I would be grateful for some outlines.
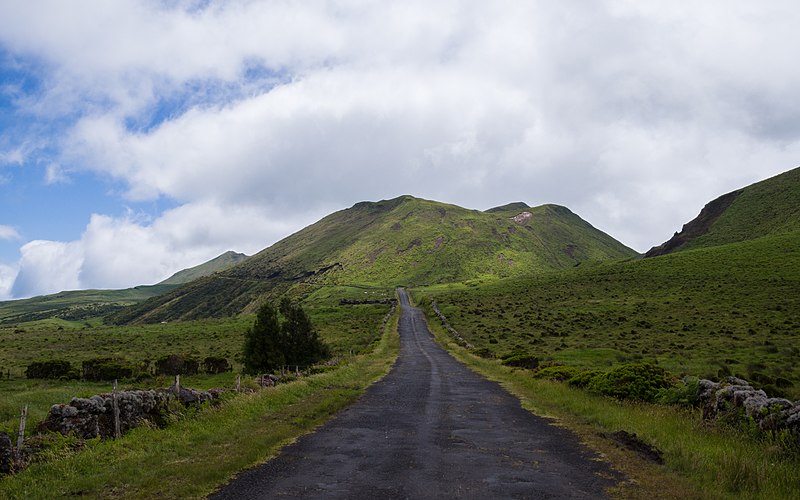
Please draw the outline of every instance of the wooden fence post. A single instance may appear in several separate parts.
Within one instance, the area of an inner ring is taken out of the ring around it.
[[[175,385],[174,383],[176,397],[180,398],[180,393],[181,389],[180,384],[180,376],[179,374],[175,376]]]
[[[22,409],[20,418],[20,422],[18,434],[16,452],[16,456],[17,460],[21,460],[22,456],[22,449],[24,441],[24,436],[25,430],[28,411],[28,407],[26,404]]]
[[[236,392],[239,393],[241,388],[241,375],[237,375],[236,386]]]
[[[117,439],[121,436],[120,413],[118,401],[118,396],[117,392],[118,388],[118,384],[117,380],[114,380],[112,394],[112,403],[114,419],[114,438]]]

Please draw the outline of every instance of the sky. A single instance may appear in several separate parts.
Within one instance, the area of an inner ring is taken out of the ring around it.
[[[640,252],[662,243],[715,197],[800,165],[800,8],[795,1],[492,0],[317,1],[83,0],[11,0],[0,2],[0,300],[85,288],[119,288],[154,283],[230,250],[252,254],[332,212],[365,200],[377,201],[407,194],[481,210],[515,201],[563,204],[597,227]]]

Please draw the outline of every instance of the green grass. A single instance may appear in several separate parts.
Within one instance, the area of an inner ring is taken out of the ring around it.
[[[497,361],[476,357],[452,341],[443,331],[431,314],[429,322],[438,340],[458,359],[477,372],[500,383],[519,398],[524,406],[536,414],[553,418],[560,424],[578,433],[588,445],[598,451],[628,478],[611,494],[626,498],[794,498],[800,490],[800,459],[784,453],[779,446],[747,436],[731,429],[710,427],[702,421],[698,412],[671,407],[639,403],[629,403],[593,395],[562,383],[533,379],[528,371],[504,367]],[[599,434],[616,432],[620,430],[636,434],[638,438],[662,451],[667,467],[657,466],[621,449]]]
[[[220,356],[230,360],[236,373],[241,370],[240,357],[245,332],[253,323],[252,315],[232,318],[131,326],[87,326],[83,323],[42,321],[15,327],[0,328],[0,426],[0,430],[15,428],[21,407],[28,404],[32,423],[42,420],[52,404],[66,403],[73,397],[88,396],[109,390],[108,384],[77,381],[59,381],[25,380],[24,371],[30,362],[57,359],[68,360],[77,368],[83,360],[109,356],[123,359],[133,366],[151,366],[160,357],[175,354],[191,356],[201,360],[207,356]],[[331,346],[333,355],[341,358],[372,351],[380,338],[380,326],[391,306],[384,304],[338,306],[339,298],[365,298],[364,289],[356,288],[322,287],[304,300],[303,304],[323,340]],[[186,378],[183,383],[189,387],[210,388],[214,383],[231,387],[233,375],[213,377],[197,376]],[[139,383],[123,381],[123,388],[149,386],[169,386],[172,381],[164,379]],[[393,296],[387,289],[368,289],[369,298],[389,298]]]
[[[717,247],[680,252],[655,258],[598,265],[568,272],[485,283],[475,287],[464,285],[431,287],[422,291],[427,297],[434,298],[455,329],[474,346],[489,349],[497,356],[520,349],[537,355],[541,361],[601,369],[622,362],[653,361],[679,376],[686,374],[716,378],[729,372],[748,378],[755,372],[790,381],[794,386],[772,390],[794,399],[800,397],[800,233],[795,232]]]
[[[392,364],[399,350],[395,316],[371,353],[354,358],[339,369],[227,401],[221,407],[204,410],[194,417],[169,426],[163,430],[138,428],[117,441],[93,442],[83,451],[43,463],[33,464],[22,473],[0,480],[0,496],[7,498],[48,498],[73,496],[135,498],[201,498],[212,492],[241,470],[262,463],[295,438],[312,430],[358,397],[366,387],[384,375]]]

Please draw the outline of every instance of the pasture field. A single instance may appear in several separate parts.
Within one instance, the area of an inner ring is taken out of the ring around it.
[[[86,321],[43,320],[0,328],[0,368],[3,374],[0,383],[0,430],[16,429],[21,407],[28,404],[31,421],[35,423],[44,417],[52,404],[69,402],[72,397],[85,397],[110,390],[110,383],[81,381],[29,380],[24,377],[25,369],[31,362],[58,359],[66,360],[79,369],[81,361],[101,357],[111,357],[123,360],[128,365],[150,369],[159,357],[176,354],[201,360],[208,356],[225,357],[234,367],[230,374],[188,376],[183,378],[184,386],[202,389],[213,387],[232,387],[237,373],[241,371],[240,356],[246,330],[252,325],[254,316],[245,315],[231,318],[201,320],[148,325],[112,326],[104,325],[97,319]],[[302,303],[323,340],[330,345],[334,357],[344,358],[371,351],[380,337],[382,321],[391,308],[389,304],[364,304],[340,306],[339,299],[362,300],[383,300],[393,297],[393,292],[386,289],[368,289],[352,287],[324,287],[313,292]],[[121,382],[121,388],[168,387],[173,382],[165,377],[154,377],[139,381],[127,380]]]
[[[783,499],[795,498],[800,490],[800,455],[769,438],[746,433],[742,429],[704,423],[698,409],[625,401],[593,394],[559,382],[533,378],[530,371],[501,365],[500,360],[483,358],[457,344],[444,330],[434,314],[427,312],[428,322],[438,342],[460,361],[475,371],[502,384],[507,390],[519,398],[524,407],[539,415],[554,419],[557,423],[577,433],[587,445],[601,454],[627,477],[611,493],[614,498],[724,499],[743,498]],[[635,434],[638,439],[662,452],[665,465],[659,465],[621,446],[607,436],[620,431]],[[426,295],[418,292],[414,295],[421,301]]]
[[[501,357],[516,350],[536,355],[541,362],[591,368],[606,368],[618,363],[643,360],[655,362],[677,375],[692,375],[715,379],[733,373],[760,385],[769,393],[800,400],[800,240],[799,233],[788,233],[724,246],[685,251],[659,257],[578,268],[572,271],[503,281],[430,287],[419,290],[420,304],[427,307],[433,299],[455,329],[487,357]]]

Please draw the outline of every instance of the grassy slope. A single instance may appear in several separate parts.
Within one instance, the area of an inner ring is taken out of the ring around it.
[[[696,219],[685,225],[682,231],[660,247],[671,246],[670,252],[715,246],[750,240],[771,235],[776,235],[800,230],[800,167],[723,196],[707,205]]]
[[[60,319],[67,322],[72,321],[80,321],[101,316],[121,307],[131,305],[162,294],[175,288],[174,285],[141,286],[122,290],[92,290],[66,291],[55,294],[27,299],[0,302],[0,324],[14,324],[47,319]]]
[[[18,327],[0,328],[0,367],[3,375],[0,379],[0,430],[11,429],[15,424],[22,406],[29,405],[32,423],[42,419],[52,404],[68,402],[74,396],[87,396],[108,390],[108,385],[73,381],[24,380],[24,371],[29,362],[63,358],[79,368],[81,361],[95,357],[108,356],[124,359],[128,364],[139,366],[151,363],[160,357],[172,354],[189,355],[201,360],[207,356],[222,356],[229,360],[237,372],[241,366],[238,362],[246,330],[253,322],[251,315],[233,318],[117,327],[101,325],[89,327],[66,323],[60,331],[51,322],[41,322]],[[379,338],[376,333],[390,308],[388,304],[369,304],[339,307],[339,298],[358,299],[383,299],[392,296],[389,290],[324,287],[311,294],[303,303],[322,339],[331,346],[334,356],[347,357],[352,354],[371,352]],[[154,381],[162,386],[169,385],[169,380]],[[11,379],[5,377],[10,371]],[[190,379],[187,384],[196,383]]]
[[[445,204],[404,196],[375,203],[365,202],[335,213],[277,243],[234,267],[210,277],[198,280],[115,316],[115,322],[154,322],[170,319],[231,315],[251,310],[260,295],[282,293],[290,288],[310,284],[366,285],[390,287],[399,284],[425,284],[522,275],[572,267],[580,262],[631,257],[635,252],[597,230],[565,208],[551,205],[528,209],[533,217],[524,224],[517,224],[508,219],[519,214],[519,205],[505,211],[482,212]]]
[[[228,268],[245,260],[248,257],[244,254],[228,251],[213,259],[200,265],[179,271],[167,279],[159,283],[159,285],[178,285],[187,283],[191,281],[214,273]]]
[[[564,273],[502,281],[474,288],[462,286],[431,288],[425,293],[434,296],[452,324],[469,342],[501,355],[515,349],[530,351],[544,360],[586,367],[606,367],[614,363],[641,359],[654,360],[675,373],[715,377],[728,371],[750,378],[755,372],[790,381],[795,385],[780,389],[789,397],[800,398],[800,231],[716,247],[681,252],[654,258],[600,265]]]

